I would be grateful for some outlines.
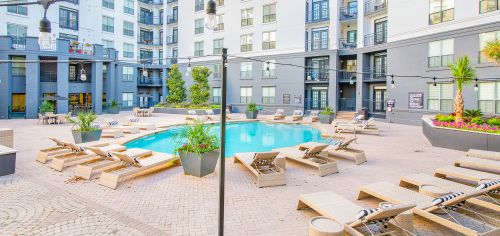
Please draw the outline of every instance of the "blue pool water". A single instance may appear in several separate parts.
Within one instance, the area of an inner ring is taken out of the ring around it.
[[[240,122],[238,123],[228,123],[226,130],[226,156],[230,157],[239,152],[257,152],[270,151],[275,148],[287,147],[310,141],[325,142],[326,140],[322,138],[318,129],[303,125],[277,124],[271,124],[260,122]],[[125,145],[128,148],[142,148],[165,153],[174,153],[176,142],[174,139],[175,134],[181,127],[177,127],[157,134],[147,136],[130,142]],[[220,129],[220,125],[214,125],[211,132],[215,134],[219,135]]]

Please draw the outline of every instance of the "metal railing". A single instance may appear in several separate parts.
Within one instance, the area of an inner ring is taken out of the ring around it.
[[[337,74],[337,80],[340,82],[349,82],[353,81],[354,84],[356,82],[357,74],[356,72],[338,71]]]
[[[387,9],[388,5],[388,1],[386,0],[365,0],[364,7],[364,11],[365,16],[381,12]]]
[[[319,22],[328,21],[330,20],[329,15],[329,7],[325,12],[323,15],[321,12],[319,14],[315,14],[315,12],[313,11],[308,14],[306,18],[306,23],[315,23]]]
[[[328,100],[327,98],[321,99],[316,99],[306,98],[308,99],[304,99],[304,106],[305,110],[322,110],[329,106],[328,104]]]
[[[138,80],[138,85],[145,86],[161,86],[163,84],[163,80],[159,78],[149,78],[139,77]]]
[[[139,2],[147,4],[157,5],[161,5],[163,4],[163,0],[139,0]]]
[[[372,115],[377,114],[385,116],[386,108],[386,99],[377,100],[373,99],[363,99],[362,102],[362,107],[367,109],[371,116]]]
[[[358,13],[357,8],[351,7],[341,7],[340,10],[339,19],[340,21],[349,20],[357,19]]]
[[[69,47],[69,53],[73,53],[90,55],[94,55],[94,45],[78,43],[71,43]]]
[[[328,82],[329,80],[329,72],[327,68],[323,69],[306,69],[305,72],[305,81],[308,82]]]
[[[345,38],[340,38],[339,41],[339,49],[347,50],[352,49],[356,49],[357,47],[357,43],[356,41],[352,42],[349,42],[349,40]]]
[[[376,70],[372,68],[367,68],[369,69],[364,70],[363,75],[363,81],[383,81],[387,80],[386,69],[388,68],[383,68],[380,70]]]
[[[179,22],[178,21],[178,15],[167,15],[167,24],[171,24]]]
[[[338,110],[341,111],[355,111],[356,109],[356,99],[354,98],[338,98]]]
[[[163,21],[161,17],[157,16],[152,17],[140,16],[139,19],[139,23],[149,25],[162,25],[163,23]]]
[[[40,72],[40,81],[43,82],[57,82],[57,72]]]
[[[23,37],[11,36],[12,40],[12,45],[10,46],[14,49],[23,50],[26,48],[26,37]]]
[[[384,32],[380,33],[368,34],[364,36],[364,45],[365,47],[370,46],[372,46],[387,43],[387,32]]]
[[[167,36],[167,44],[174,44],[178,43],[178,38],[173,36]]]

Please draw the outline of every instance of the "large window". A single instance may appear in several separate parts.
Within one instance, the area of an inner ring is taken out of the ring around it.
[[[102,41],[103,47],[104,48],[114,48],[114,41],[110,40],[103,39]]]
[[[317,21],[329,19],[329,1],[327,0],[312,0],[312,3],[311,16],[308,16],[308,20],[311,21]]]
[[[102,7],[110,9],[114,9],[114,0],[102,0]]]
[[[215,87],[213,88],[212,89],[212,102],[215,104],[219,104],[221,101],[221,88]]]
[[[451,64],[453,63],[454,53],[454,39],[449,39],[445,40],[431,42],[429,43],[428,60],[428,66],[431,67],[446,67]]]
[[[263,50],[275,49],[276,47],[276,31],[270,31],[268,32],[263,32],[262,47]]]
[[[194,43],[194,56],[204,56],[204,43],[203,41],[199,41]]]
[[[14,48],[24,49],[26,45],[27,27],[22,25],[12,24],[8,23],[7,26],[7,35],[11,37],[12,39],[12,43]]]
[[[441,111],[448,112],[453,110],[453,83],[438,83],[435,87],[432,83],[428,85],[428,110],[435,111]]]
[[[214,55],[218,55],[222,54],[222,50],[224,46],[224,39],[222,38],[218,39],[214,39],[213,42],[213,53]]]
[[[216,18],[216,24],[214,28],[214,31],[219,31],[224,30],[224,14],[220,14],[222,15],[217,15]]]
[[[122,106],[125,107],[132,107],[135,105],[133,104],[134,98],[134,93],[132,92],[123,92],[122,95]]]
[[[8,6],[7,8],[7,12],[21,15],[25,15],[25,17],[28,13],[27,7],[25,6]],[[22,1],[17,1],[20,2],[28,2],[25,0],[20,0]]]
[[[263,62],[263,67],[262,72],[263,78],[276,78],[276,69],[275,60],[269,60],[265,62]]]
[[[134,23],[132,22],[124,21],[123,24],[123,33],[125,36],[129,36],[133,37],[134,35]]]
[[[134,58],[134,46],[133,44],[125,43],[123,45],[123,57],[128,58]]]
[[[253,8],[247,8],[249,9],[245,9],[241,10],[241,25],[242,27],[246,26],[250,26],[253,25]]]
[[[478,84],[478,106],[480,110],[484,113],[493,114],[500,114],[500,82],[482,82]]]
[[[70,9],[64,8],[60,8],[59,11],[59,26],[62,28],[70,29],[74,30],[78,30],[78,12],[79,11]]]
[[[276,3],[274,3],[272,4],[264,5],[263,8],[263,23],[275,22],[276,20]]]
[[[25,59],[24,57],[16,56],[12,56],[12,58],[11,59],[15,62],[12,62],[12,76],[18,76],[22,77],[26,76],[26,68]]]
[[[493,62],[484,56],[482,52],[486,46],[488,42],[494,41],[496,40],[500,40],[500,31],[493,31],[495,32],[490,32],[479,34],[479,42],[480,40],[479,49],[479,61],[480,63]]]
[[[436,24],[453,20],[454,18],[454,0],[430,0],[429,19],[429,24]]]
[[[203,11],[204,9],[204,0],[195,0],[195,11]]]
[[[312,46],[311,44],[312,50],[328,49],[329,43],[328,28],[321,28],[317,29],[313,29],[312,32]]]
[[[134,0],[124,0],[124,6],[123,10],[124,12],[125,13],[133,15],[134,13],[134,8],[135,8],[134,4]]]
[[[253,35],[251,34],[245,34],[240,37],[240,51],[243,52],[248,52],[252,51],[253,39]]]
[[[275,102],[275,87],[273,86],[271,87],[262,87],[262,103],[265,104],[274,104]]]
[[[494,11],[499,10],[500,1],[498,0],[480,0],[480,13],[484,13]]]
[[[123,69],[123,75],[122,80],[125,81],[134,81],[134,67],[130,67],[124,66]]]
[[[240,87],[240,103],[247,104],[252,102],[252,87]]]
[[[216,80],[221,80],[222,76],[222,65],[220,64],[214,64],[213,72],[212,76],[213,74],[213,79]]]
[[[107,32],[114,33],[114,18],[106,16],[102,16],[102,31]]]
[[[252,79],[252,62],[242,62],[240,66],[240,75],[241,79]]]
[[[199,18],[201,19],[196,19],[195,22],[195,34],[200,34],[204,33],[204,18]]]

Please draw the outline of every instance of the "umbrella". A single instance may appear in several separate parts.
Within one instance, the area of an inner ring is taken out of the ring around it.
[[[68,98],[60,96],[61,95],[54,95],[52,96],[46,96],[42,98],[41,99],[41,100],[48,101],[66,100],[68,100]]]

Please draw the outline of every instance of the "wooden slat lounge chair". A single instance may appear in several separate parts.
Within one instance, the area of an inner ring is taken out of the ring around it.
[[[292,117],[292,121],[296,121],[303,120],[303,111],[301,110],[295,110],[292,114],[291,119]]]
[[[457,160],[455,160],[454,165],[460,167],[461,167],[478,170],[489,172],[497,174],[500,174],[500,161],[491,160],[478,158],[470,157],[464,157]]]
[[[104,186],[116,189],[119,183],[126,180],[155,171],[161,169],[167,168],[171,163],[175,164],[179,164],[179,158],[172,155],[161,153],[153,152],[150,155],[142,156],[139,158],[134,158],[124,153],[112,152],[112,155],[118,158],[126,164],[110,169],[102,171],[100,178],[100,184]]]
[[[274,163],[274,161],[279,152],[265,152],[257,153],[251,152],[249,153],[236,153],[234,156],[234,163],[240,162],[252,172],[257,178],[257,187],[265,187],[285,185],[285,171]]]
[[[275,114],[273,116],[273,120],[278,120],[285,119],[284,110],[285,109],[277,109]]]
[[[206,113],[205,118],[208,120],[214,121],[219,120],[219,116],[215,115],[214,111],[212,109],[208,109],[204,112]]]
[[[76,169],[75,175],[82,178],[87,179],[91,179],[95,175],[100,174],[102,171],[110,169],[121,166],[122,162],[120,159],[113,157],[106,147],[102,148],[98,148],[88,147],[87,149],[100,156],[93,159],[79,164]],[[126,149],[123,145],[121,149],[113,150],[116,152],[122,152],[127,155],[133,158],[137,158],[142,156],[151,155],[152,151],[144,149],[136,148]]]
[[[363,235],[363,233],[356,229],[379,223],[379,222],[389,220],[398,216],[398,215],[415,207],[415,204],[410,204],[396,205],[392,207],[382,208],[368,215],[361,219],[358,219],[357,214],[364,209],[364,208],[354,203],[331,191],[327,191],[325,192],[320,192],[300,195],[298,201],[297,210],[308,208],[310,208],[317,212],[323,216],[331,218],[344,225],[344,230],[351,235]],[[406,228],[402,227],[395,221],[388,221],[400,231],[412,232],[414,227]],[[383,232],[387,234],[392,231],[392,229]],[[403,232],[396,235],[405,235]]]
[[[139,127],[133,126],[125,126],[120,124],[119,122],[112,119],[108,119],[107,118],[106,123],[103,129],[113,129],[120,130],[124,133],[134,134],[140,132]]]
[[[349,145],[356,141],[358,137],[354,137],[346,140],[347,141],[342,141],[333,148],[329,149],[326,150],[328,156],[344,158],[353,158],[355,161],[357,165],[359,165],[367,161],[366,156],[364,151],[356,149],[350,148]]]
[[[474,170],[463,168],[452,166],[447,166],[445,167],[437,168],[434,173],[434,176],[442,178],[448,178],[459,179],[468,181],[472,182],[477,185],[483,182],[488,181],[494,181],[500,179],[500,175]]]
[[[462,194],[447,201],[439,201],[435,202],[436,199],[402,187],[386,182],[380,182],[361,187],[358,196],[358,200],[371,196],[395,204],[416,204],[416,207],[412,209],[413,213],[418,215],[428,220],[436,223],[465,235],[500,235],[500,228],[494,224],[495,220],[490,217],[482,215],[479,220],[472,216],[476,216],[480,213],[475,212],[469,216],[459,212],[453,209],[463,210],[461,203],[481,193],[468,193]],[[468,224],[462,224],[455,219],[466,219]],[[471,223],[477,224],[479,227],[470,227]],[[452,219],[447,218],[452,215]],[[444,210],[445,214],[441,214]]]
[[[335,173],[338,173],[338,169],[336,161],[332,160],[332,159],[320,156],[320,153],[326,149],[330,145],[321,143],[309,142],[310,143],[305,143],[295,147],[282,148],[274,150],[280,152],[280,154],[288,159],[292,160],[308,165],[312,167],[317,168],[320,176],[324,176]]]
[[[68,153],[72,153],[72,149],[66,146],[66,142],[53,137],[47,137],[51,140],[56,143],[56,146],[49,148],[40,150],[37,155],[37,156],[36,160],[41,163],[45,163],[49,160],[54,156],[55,156]],[[81,143],[80,146],[96,146],[96,147],[109,145],[109,143],[102,141],[93,141],[95,142]]]
[[[156,130],[156,125],[152,123],[139,122],[139,120],[138,118],[130,117],[127,121],[123,122],[123,125],[126,126],[133,126],[137,127],[141,130]]]
[[[492,160],[500,161],[500,152],[490,151],[474,149],[469,149],[469,150],[466,154],[466,156]]]
[[[419,192],[425,194],[425,191],[422,190],[424,186],[432,186],[440,189],[444,192],[457,192],[472,193],[476,191],[476,188],[467,185],[436,177],[424,173],[420,173],[401,177],[399,185],[403,187],[409,187],[414,186],[419,188]],[[476,198],[470,198],[466,202],[486,208],[491,209],[495,211],[500,212],[500,205],[496,204]],[[495,190],[500,186],[496,186],[495,189],[488,189],[489,192]]]
[[[97,155],[93,153],[87,151],[84,147],[77,145],[73,143],[65,143],[65,145],[69,147],[72,151],[71,153],[62,154],[60,155],[54,156],[50,165],[51,168],[58,171],[62,171],[66,167],[76,165],[83,162],[90,160],[97,157]],[[118,148],[119,145],[110,145],[106,147]]]
[[[124,137],[124,132],[122,130],[114,129],[107,129],[103,128],[102,130],[101,137],[113,138],[117,138]]]
[[[310,114],[311,122],[315,122],[319,120],[319,113],[321,113],[317,110],[314,110],[310,112]]]

